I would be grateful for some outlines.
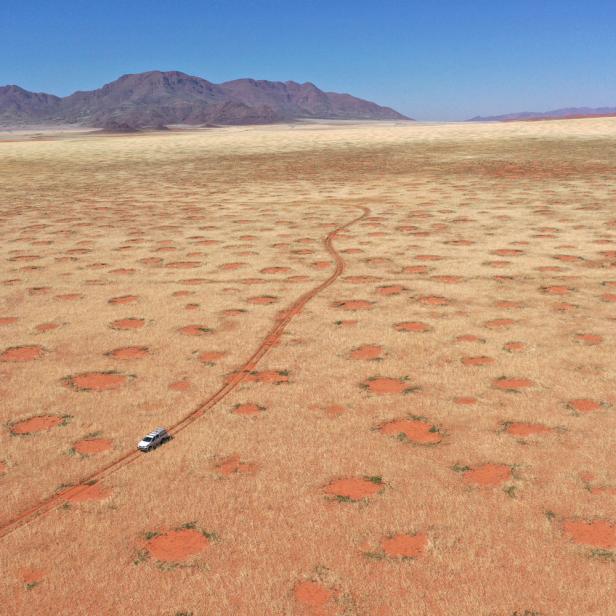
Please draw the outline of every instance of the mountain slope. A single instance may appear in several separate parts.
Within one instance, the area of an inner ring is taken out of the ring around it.
[[[310,118],[337,119],[371,119],[388,120],[409,119],[394,110],[347,94],[324,92],[311,83],[281,82],[247,79],[241,79],[218,84],[177,71],[153,71],[144,73],[126,75],[96,90],[76,92],[63,98],[45,94],[35,94],[13,85],[0,88],[0,125],[32,124],[37,123],[64,124],[68,123],[98,127],[126,125],[138,128],[171,124],[254,124]]]
[[[492,116],[477,116],[466,121],[505,121],[528,120],[555,119],[562,119],[583,118],[597,116],[609,116],[616,115],[616,107],[604,107],[598,108],[581,107],[577,108],[565,108],[542,112],[521,112]]]

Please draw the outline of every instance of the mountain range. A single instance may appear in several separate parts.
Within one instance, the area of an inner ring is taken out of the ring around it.
[[[248,79],[241,79],[215,84],[204,79],[176,71],[151,71],[137,74],[128,74],[98,89],[90,91],[78,91],[66,97],[30,92],[16,85],[0,86],[0,126],[13,128],[31,125],[76,125],[121,130],[130,130],[153,127],[160,128],[170,124],[207,125],[259,124],[305,119],[384,120],[410,120],[395,110],[350,95],[323,91],[311,83],[282,82]]]
[[[466,121],[499,121],[501,122],[527,120],[570,119],[607,116],[616,116],[616,107],[603,107],[599,108],[579,107],[565,108],[542,112],[521,112],[492,116],[477,116]]]

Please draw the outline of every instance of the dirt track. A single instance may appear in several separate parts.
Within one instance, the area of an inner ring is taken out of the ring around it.
[[[332,244],[337,233],[351,226],[369,215],[370,211],[368,207],[360,207],[364,211],[361,215],[331,231],[323,240],[325,248],[334,260],[335,270],[326,280],[302,295],[286,309],[279,314],[274,326],[252,355],[227,381],[224,385],[191,412],[168,428],[169,433],[174,437],[180,432],[188,427],[206,412],[220,402],[240,384],[250,372],[256,369],[260,361],[266,354],[280,339],[290,321],[301,312],[304,306],[319,293],[333,284],[345,270],[345,262]],[[77,484],[41,501],[4,524],[0,528],[0,538],[25,525],[82,493],[120,469],[138,460],[144,454],[133,449],[80,480]]]

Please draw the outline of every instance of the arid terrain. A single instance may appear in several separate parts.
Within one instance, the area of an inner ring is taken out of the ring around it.
[[[506,616],[613,616],[616,565],[616,118],[525,123],[425,125],[386,123],[277,125],[126,135],[63,133],[48,136],[16,133],[0,135],[0,495],[0,613],[22,615],[91,615]],[[150,454],[136,452],[136,441],[158,425],[169,427],[175,438]]]

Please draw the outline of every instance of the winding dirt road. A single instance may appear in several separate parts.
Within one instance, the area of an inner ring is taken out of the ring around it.
[[[248,360],[226,381],[224,385],[192,411],[169,428],[169,432],[175,436],[189,426],[233,391],[246,377],[250,372],[254,371],[260,361],[280,339],[290,321],[300,313],[308,302],[335,282],[345,270],[345,262],[332,244],[338,233],[367,217],[370,213],[370,208],[363,206],[350,206],[362,209],[362,214],[331,231],[323,240],[324,247],[334,260],[335,268],[332,274],[325,280],[299,297],[290,307],[280,312],[272,328]],[[5,536],[37,519],[131,463],[140,459],[141,453],[137,450],[131,450],[123,455],[80,480],[77,484],[58,492],[34,505],[0,526],[0,538]]]

